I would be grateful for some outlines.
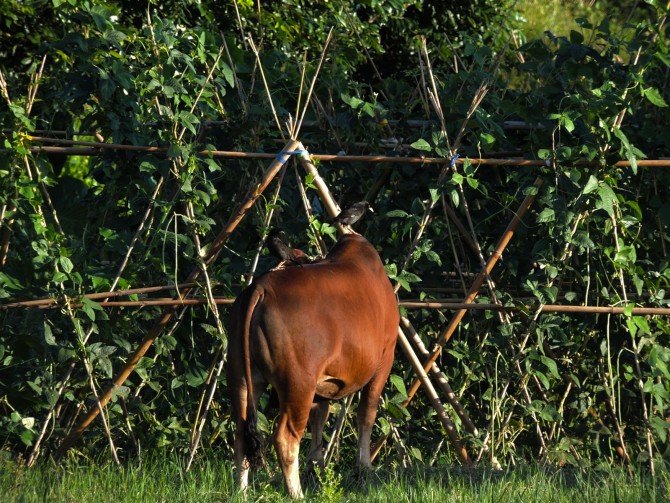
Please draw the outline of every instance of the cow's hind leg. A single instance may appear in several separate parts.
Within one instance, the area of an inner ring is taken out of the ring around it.
[[[312,405],[309,417],[309,424],[311,436],[311,442],[310,451],[308,457],[308,468],[310,471],[311,476],[315,469],[322,471],[325,466],[323,443],[323,432],[329,413],[329,402],[326,400],[317,400]]]
[[[378,372],[362,390],[359,405],[357,412],[358,441],[359,453],[358,460],[359,470],[368,472],[372,470],[370,447],[371,435],[374,424],[381,395],[392,366],[393,360],[394,359],[390,358],[380,366]]]
[[[273,442],[285,480],[289,494],[293,498],[303,498],[299,475],[299,445],[308,421],[312,401],[313,393],[298,386],[289,385],[287,387],[289,391],[284,395],[279,397],[280,404],[280,411],[273,436]]]
[[[231,395],[231,399],[235,418],[236,418],[236,427],[234,445],[234,457],[238,482],[242,491],[247,490],[249,483],[249,473],[252,466],[248,455],[250,448],[248,444],[247,403],[247,390],[246,383],[242,380],[237,382],[229,378],[229,388],[235,390]],[[256,405],[260,396],[267,387],[267,383],[260,380],[253,383],[254,395],[253,400]]]

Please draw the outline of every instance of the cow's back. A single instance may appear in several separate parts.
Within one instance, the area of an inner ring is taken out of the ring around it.
[[[339,398],[359,389],[374,375],[380,363],[393,355],[399,318],[395,296],[382,263],[374,247],[359,235],[351,234],[342,237],[327,257],[322,261],[300,267],[291,267],[270,272],[262,276],[242,294],[240,306],[234,309],[234,316],[238,321],[244,317],[242,310],[248,309],[250,300],[258,296],[249,328],[249,340],[251,363],[276,388],[293,378],[294,373],[318,383],[328,380],[332,385],[322,385],[322,393],[329,398]]]

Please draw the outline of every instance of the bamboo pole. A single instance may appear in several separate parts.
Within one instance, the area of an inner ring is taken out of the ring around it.
[[[317,189],[320,195],[325,208],[331,218],[335,218],[340,213],[340,209],[326,184],[316,168],[312,161],[313,156],[306,151],[302,143],[298,143],[298,148],[301,153],[299,157],[300,163],[304,170],[309,174],[313,176],[313,182]],[[341,234],[345,230],[343,226],[339,224],[336,224],[337,229]]]
[[[398,327],[398,339],[401,348],[404,352],[417,375],[422,385],[423,384],[427,395],[431,404],[435,410],[439,419],[448,435],[459,457],[465,464],[470,465],[471,461],[454,425],[443,406],[429,377],[423,367],[401,327]],[[379,439],[372,448],[371,460],[374,460],[387,440],[392,435],[390,431]],[[409,404],[411,398],[407,397],[403,403],[405,407]]]
[[[456,412],[466,429],[475,437],[479,436],[478,430],[472,421],[467,412],[461,405],[442,372],[435,362],[430,370],[430,374],[434,377],[437,384],[447,398],[450,404]],[[421,357],[425,358],[430,356],[429,352],[425,345],[412,325],[409,319],[401,316],[400,324],[411,337],[410,342],[414,342],[414,345]]]
[[[635,307],[631,308],[615,306],[590,306],[560,305],[542,304],[540,311],[544,313],[611,314],[652,315],[670,315],[670,308],[650,307]],[[484,303],[443,302],[441,301],[400,301],[398,304],[407,309],[412,309],[479,310],[522,311],[536,308],[531,304],[510,306],[506,306],[498,304]]]
[[[75,300],[79,298],[86,298],[90,300],[96,300],[128,295],[132,295],[149,293],[173,289],[178,289],[197,286],[197,283],[181,283],[176,285],[169,285],[146,287],[132,289],[118,290],[114,290],[106,292],[90,293],[69,300]],[[51,297],[26,301],[19,301],[6,304],[0,305],[0,310],[12,308],[49,307],[58,307],[60,302],[67,302],[68,298],[54,298]]]
[[[543,313],[607,314],[639,316],[665,316],[670,315],[670,308],[652,307],[635,307],[631,308],[616,306],[589,306],[557,305],[545,304],[539,309]],[[447,301],[405,301],[399,300],[398,305],[406,309],[465,310],[481,311],[482,310],[521,312],[533,310],[537,306],[530,304],[507,306],[489,303],[470,303]],[[132,301],[103,301],[98,304],[102,307],[139,307],[162,306],[191,306],[208,304],[208,300],[200,298],[181,298],[157,298]],[[60,307],[56,299],[42,299],[31,301],[23,301],[4,305],[0,305],[0,310],[14,308],[35,308],[46,309]],[[218,305],[232,305],[236,298],[214,296],[212,301]],[[87,294],[82,297],[93,299],[98,295],[103,298],[115,296],[117,292],[96,294]],[[136,290],[163,290],[170,287],[151,287]],[[190,287],[196,287],[195,283],[181,284]],[[72,307],[82,307],[79,303],[73,302]],[[117,295],[125,295],[129,293],[120,293]]]
[[[532,204],[536,196],[535,194],[529,194],[522,202],[488,261],[485,268],[479,274],[472,285],[465,300],[466,304],[474,301],[484,281],[502,255],[502,253],[511,239],[515,231],[521,220]],[[452,318],[449,324],[437,342],[437,346],[423,366],[425,370],[429,370],[438,357],[444,344],[449,340],[456,328],[467,311],[467,309],[459,309]],[[420,380],[415,380],[408,394],[409,401],[414,396],[420,384]],[[537,178],[534,184],[538,190],[543,183],[542,178]]]
[[[36,142],[85,147],[79,155],[100,155],[102,150],[112,150],[129,151],[161,155],[167,155],[168,148],[72,140],[34,136],[27,136],[27,140]],[[312,153],[309,158],[325,162],[398,163],[429,165],[450,165],[451,159],[439,157],[412,157],[373,155],[348,155],[316,154]],[[502,159],[498,158],[470,158],[471,163],[477,165],[527,167],[548,167],[551,163],[546,160],[515,158]],[[264,152],[246,152],[211,150],[206,149],[199,152],[202,156],[210,156],[214,158],[241,159],[273,159],[277,154]],[[670,159],[641,159],[636,161],[636,165],[640,167],[670,167]],[[597,160],[591,161],[584,159],[574,161],[571,165],[582,166],[598,166],[602,163]],[[616,167],[630,167],[632,163],[628,160],[621,160],[610,164]],[[30,147],[31,151],[39,151],[49,148],[46,146]],[[458,165],[464,163],[465,159],[460,158],[455,161]],[[50,147],[49,152],[54,153],[58,152],[55,147]],[[72,154],[72,149],[68,149],[64,153]]]
[[[190,468],[199,444],[201,436],[213,398],[217,385],[219,377],[222,371],[227,353],[221,343],[220,348],[215,357],[215,361],[220,356],[215,372],[213,367],[209,374],[206,386],[210,386],[203,390],[192,432],[191,443],[191,449],[186,467],[187,472]],[[214,299],[209,271],[205,265],[201,265],[201,269],[204,280],[208,304],[215,319],[219,337],[225,338],[225,330],[219,314],[218,307]],[[192,228],[193,239],[198,256],[202,256],[202,248],[199,236],[196,230]],[[195,214],[192,202],[188,202],[186,206],[186,213],[190,220],[195,221]]]
[[[425,389],[428,397],[433,407],[437,413],[438,418],[442,424],[450,438],[458,456],[465,464],[470,465],[471,461],[454,425],[439,399],[437,393],[421,363],[417,357],[410,344],[401,327],[398,327],[398,339],[400,345],[418,376],[418,379]],[[384,442],[380,441],[374,451],[375,456]],[[408,405],[411,399],[409,395],[402,406]]]
[[[257,199],[269,185],[289,157],[285,152],[293,152],[300,143],[296,140],[290,140],[280,154],[276,156],[258,183],[250,189],[245,198],[232,215],[224,228],[218,235],[210,246],[208,255],[204,258],[202,267],[195,267],[189,276],[186,282],[193,282],[199,278],[203,267],[209,266],[217,259],[229,237]],[[121,386],[132,372],[137,364],[161,333],[176,311],[176,306],[168,306],[164,310],[121,371],[117,375],[111,384],[97,402],[103,407],[110,399],[113,389],[117,386]],[[91,408],[86,416],[69,434],[64,440],[55,455],[57,459],[62,457],[86,429],[99,413],[98,405]],[[185,297],[190,291],[192,287],[186,287],[178,291],[178,297]]]

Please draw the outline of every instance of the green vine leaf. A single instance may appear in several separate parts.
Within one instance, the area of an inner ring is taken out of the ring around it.
[[[663,108],[668,106],[668,105],[660,93],[657,88],[649,87],[651,88],[646,88],[642,90],[642,95],[648,99],[652,104],[658,107],[662,107]]]
[[[426,151],[431,151],[432,149],[431,145],[425,140],[424,139],[420,139],[409,145],[413,148],[417,150]]]

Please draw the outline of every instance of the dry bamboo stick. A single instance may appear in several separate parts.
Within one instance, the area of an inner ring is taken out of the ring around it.
[[[429,119],[388,119],[388,122],[391,127],[395,127],[401,124],[414,129],[425,129],[435,125],[436,121]],[[506,130],[531,130],[535,129],[544,130],[547,128],[542,124],[538,123],[529,123],[524,121],[510,120],[504,120],[501,127]],[[91,131],[74,131],[62,130],[34,129],[32,133],[43,135],[66,136],[79,136],[92,137],[98,133]],[[201,122],[205,126],[227,125],[227,122],[222,120],[205,120]],[[303,127],[321,127],[321,121],[308,119],[303,121]],[[2,134],[11,134],[14,130],[7,128],[3,128],[0,132]],[[148,122],[145,126],[152,127],[159,127],[159,124],[155,122]],[[333,117],[327,117],[327,120],[334,122]],[[360,143],[363,145],[369,145],[365,143]]]
[[[277,203],[285,175],[287,170],[285,165],[280,172],[277,185],[271,199],[270,209],[266,214],[263,220],[262,231],[262,235],[257,245],[255,254],[250,267],[247,273],[246,278],[245,286],[249,286],[253,280],[255,272],[259,262],[261,253],[265,244],[265,239],[267,235]]]
[[[260,59],[260,55],[258,50],[251,35],[246,36],[250,47],[256,59],[256,63],[260,72],[261,77],[271,109],[274,120],[282,139],[286,139],[280,123],[278,117],[274,104],[273,100],[271,98],[271,93],[266,80],[264,71],[263,66]]]
[[[468,231],[464,225],[460,220],[458,216],[451,206],[451,205],[446,203],[443,195],[441,201],[442,206],[447,216],[451,222],[455,225],[459,232],[461,237],[466,243],[471,250],[476,254],[481,254],[479,247],[475,242]]]
[[[436,362],[430,369],[430,374],[434,377],[436,382],[459,417],[468,431],[477,438],[479,434],[478,430],[463,407],[458,400],[455,394],[437,364]],[[401,316],[401,324],[404,329],[411,337],[410,342],[414,341],[414,345],[420,355],[425,358],[431,355],[424,345],[418,334],[408,319]]]
[[[9,203],[3,205],[0,211],[0,227],[2,230],[2,240],[0,244],[0,269],[5,266],[9,251],[10,240],[12,232],[12,228],[14,221],[13,217],[5,221],[5,215],[8,213],[12,213],[17,209],[14,203],[10,201]]]
[[[607,398],[605,401],[605,405],[611,417],[618,436],[620,445],[615,450],[627,468],[629,475],[632,475],[632,469],[630,465],[630,456],[624,438],[624,433],[615,411],[614,396],[608,391]],[[603,420],[599,416],[597,412],[591,407],[589,410],[590,415],[594,417],[603,428],[607,428]],[[606,391],[610,385],[603,369],[602,374],[603,383]]]
[[[331,27],[328,34],[322,50],[315,74],[311,81],[310,85],[302,112],[300,116],[296,117],[297,121],[294,128],[291,132],[294,137],[298,137],[308,107],[311,100],[312,95],[317,79],[322,67],[331,42],[333,37],[334,27]]]
[[[297,163],[293,163],[293,167],[297,186],[298,187],[308,224],[315,238],[317,247],[318,247],[320,256],[325,257],[327,253],[327,247],[325,241],[316,228],[311,204],[309,201],[304,185],[298,171]]]
[[[542,304],[540,311],[546,313],[573,313],[596,314],[619,314],[642,315],[670,315],[670,308],[650,307],[635,307],[631,308],[612,306],[588,306],[558,305]],[[407,309],[449,309],[484,310],[517,311],[524,311],[535,307],[531,304],[520,306],[506,306],[498,304],[484,303],[471,303],[440,301],[400,301],[399,304]]]
[[[273,195],[270,209],[265,216],[262,229],[262,235],[259,241],[254,258],[247,274],[246,286],[249,286],[253,280],[254,273],[258,264],[265,241],[266,234],[271,222],[286,172],[286,165],[284,165],[280,171],[278,182]],[[276,124],[278,128],[278,132],[284,142],[286,139],[279,120],[268,84],[265,77],[261,60],[259,54],[251,36],[249,36],[249,43],[256,58],[256,61],[259,68],[266,93],[266,96],[270,104]],[[295,137],[292,131],[291,136]],[[291,131],[290,126],[287,130]]]
[[[326,162],[401,163],[428,165],[447,165],[451,163],[451,159],[438,157],[412,157],[373,155],[353,155],[319,154],[311,153],[310,158]],[[167,155],[168,148],[70,140],[35,136],[26,136],[29,141],[74,146],[91,147],[89,155],[100,155],[99,149],[131,151],[161,155]],[[515,158],[503,159],[499,158],[470,158],[471,163],[477,165],[529,167],[546,167],[551,164],[546,160]],[[241,159],[273,159],[277,154],[262,152],[247,152],[212,150],[205,149],[199,152],[202,156],[210,156],[216,158]],[[640,167],[670,167],[670,159],[641,159],[636,161],[636,165]],[[600,166],[600,161],[592,161],[581,159],[570,163],[576,166]],[[628,160],[620,160],[609,165],[617,167],[630,167],[632,163]],[[46,146],[30,147],[36,150],[45,150]],[[458,165],[466,161],[462,157],[455,161]],[[56,152],[55,147],[51,147],[51,152]],[[86,150],[82,149],[81,155],[85,155]]]
[[[642,414],[644,421],[646,438],[647,450],[649,457],[650,472],[653,478],[655,475],[655,469],[653,453],[653,443],[650,425],[650,412],[647,407],[643,377],[640,365],[639,350],[635,335],[631,333],[631,341],[633,349],[633,354],[638,387],[642,408]],[[616,252],[620,253],[620,243],[617,228],[617,220],[621,220],[616,215],[618,212],[618,205],[615,201],[614,210],[610,216],[613,227],[612,229]],[[620,283],[624,301],[627,302],[626,286],[623,269],[615,266]],[[652,408],[651,413],[654,413]]]
[[[192,434],[191,445],[191,449],[185,471],[189,470],[195,455],[207,417],[211,404],[224,363],[227,354],[225,350],[223,351],[217,351],[215,359],[221,356],[215,373],[213,368],[208,377],[208,382],[209,388],[204,390],[200,401]],[[223,339],[225,336],[225,331],[219,315],[217,305],[214,301],[214,297],[209,272],[206,265],[202,264],[200,266],[205,282],[205,290],[207,297],[208,304],[215,319],[219,336]],[[202,246],[196,229],[192,229],[193,239],[196,246],[197,256],[202,256]],[[195,221],[195,214],[192,202],[189,202],[186,206],[186,214],[191,221]],[[201,419],[198,423],[203,404],[203,400],[205,401]]]
[[[13,203],[9,202],[5,202],[0,210],[0,224],[3,229],[2,238],[2,242],[0,250],[0,267],[4,266],[9,253],[10,237],[14,220],[5,221],[5,216],[9,207],[12,213],[16,208]],[[29,83],[27,87],[27,96],[24,108],[26,117],[29,117],[35,100],[46,62],[46,54],[42,59],[40,67],[31,74]],[[12,102],[4,75],[0,70],[0,95],[5,98],[8,105],[12,107]],[[53,209],[49,195],[39,174],[38,169],[38,181],[41,189],[50,205]],[[28,156],[25,152],[22,157],[30,178],[32,179]],[[10,179],[13,179],[16,170],[13,166],[10,171]],[[55,222],[60,226],[56,215],[54,214]],[[41,215],[41,206],[38,211]],[[16,186],[14,190],[16,193]]]
[[[143,294],[166,290],[178,289],[197,286],[197,283],[181,283],[176,285],[170,285],[146,287],[138,288],[86,294],[79,297],[74,297],[70,299],[86,298],[90,300],[96,300],[119,296]],[[0,309],[38,307],[53,307],[60,302],[67,302],[68,298],[53,298],[49,297],[27,301],[21,301],[0,305]],[[132,242],[130,249],[133,249]]]
[[[568,313],[587,314],[648,315],[655,316],[670,315],[670,308],[648,307],[638,307],[628,308],[613,306],[588,306],[554,305],[546,304],[541,306],[540,311],[544,313]],[[468,310],[531,311],[536,307],[530,304],[507,306],[489,303],[472,303],[441,301],[400,301],[398,305],[407,309]],[[175,306],[201,305],[209,303],[207,299],[197,298],[185,298],[181,299],[169,298],[154,298],[134,301],[103,301],[98,304],[102,307],[124,307]],[[55,308],[60,306],[55,299],[42,299],[33,301],[24,301],[0,306],[0,310],[12,308]],[[212,301],[218,305],[228,305],[234,302],[235,298],[214,296]],[[85,295],[84,297],[89,298],[93,295],[100,295],[106,297],[113,296],[107,293]],[[72,307],[81,307],[81,303],[73,302]],[[196,286],[195,282],[181,285],[189,286]],[[154,289],[166,289],[166,287],[150,287]],[[124,292],[118,295],[126,295]]]
[[[312,157],[305,149],[302,143],[298,143],[298,148],[301,153],[299,157],[300,163],[307,173],[313,175],[313,182],[317,189],[320,195],[325,208],[331,218],[335,218],[341,211],[330,192],[328,187],[312,162]],[[340,233],[344,232],[344,227],[339,224],[335,224]]]
[[[91,363],[85,351],[81,358],[88,378],[91,391],[96,400],[97,410],[100,415],[109,445],[112,458],[117,466],[121,464],[118,455],[112,436],[108,420],[105,414],[104,406],[98,399],[98,393],[93,374]],[[71,321],[76,334],[79,340],[81,349],[85,345],[83,332],[82,328],[71,307],[68,307],[67,314]],[[49,422],[45,420],[45,425]]]
[[[256,185],[251,187],[245,198],[232,215],[224,228],[215,239],[211,245],[207,256],[203,260],[203,266],[209,266],[217,259],[228,239],[247,212],[281,169],[288,156],[281,154],[275,158]],[[154,324],[121,371],[117,375],[98,402],[103,406],[110,400],[112,392],[115,386],[122,385],[157,337],[161,334],[164,328],[172,317],[176,310],[175,306],[167,306]],[[70,433],[64,440],[56,453],[57,458],[62,457],[96,417],[99,412],[97,406],[91,408],[86,416]],[[188,277],[187,282],[192,282],[198,279],[201,273],[201,268],[197,266]],[[300,144],[295,140],[290,140],[286,145],[284,151],[294,151]],[[187,287],[179,291],[178,297],[184,297],[190,292],[191,288]]]
[[[155,202],[163,185],[163,178],[161,177],[157,184],[154,192],[140,224],[118,269],[115,277],[110,288],[112,295],[128,262],[131,254],[144,229],[144,228],[152,213],[155,206]],[[54,412],[56,404],[54,403],[50,408],[44,421],[39,435],[34,445],[28,460],[28,466],[32,465],[36,459],[39,452],[40,446]],[[76,360],[71,362],[67,371],[60,383],[57,390],[57,399],[59,400],[65,389],[76,364]],[[83,339],[82,344],[86,344],[94,330],[94,326],[91,326]]]
[[[501,256],[503,251],[511,239],[518,225],[525,214],[532,204],[536,196],[530,193],[523,201],[514,217],[508,226],[491,256],[487,262],[486,267],[477,277],[472,285],[466,298],[465,303],[473,302],[486,277],[491,271]],[[431,356],[424,365],[424,369],[429,369],[436,360],[440,353],[443,345],[448,341],[463,317],[467,311],[466,309],[460,309],[451,320],[447,328],[443,333],[437,342],[437,348],[432,352]],[[419,387],[420,383],[417,379],[408,393],[410,400]],[[534,185],[539,189],[543,182],[541,178],[537,178]]]
[[[351,394],[342,401],[340,406],[340,410],[337,417],[332,431],[331,438],[324,451],[324,459],[327,464],[334,454],[339,442],[339,438],[344,425],[344,421],[353,401],[355,394]]]
[[[459,458],[467,465],[472,463],[454,425],[439,399],[437,393],[421,363],[414,352],[401,327],[398,327],[398,340],[402,348],[409,360],[426,392],[431,403],[437,414],[438,418],[447,432]],[[411,400],[410,396],[404,401],[403,406],[407,406]],[[379,447],[384,443],[381,441],[376,445]],[[378,448],[374,448],[374,453],[378,453]]]

